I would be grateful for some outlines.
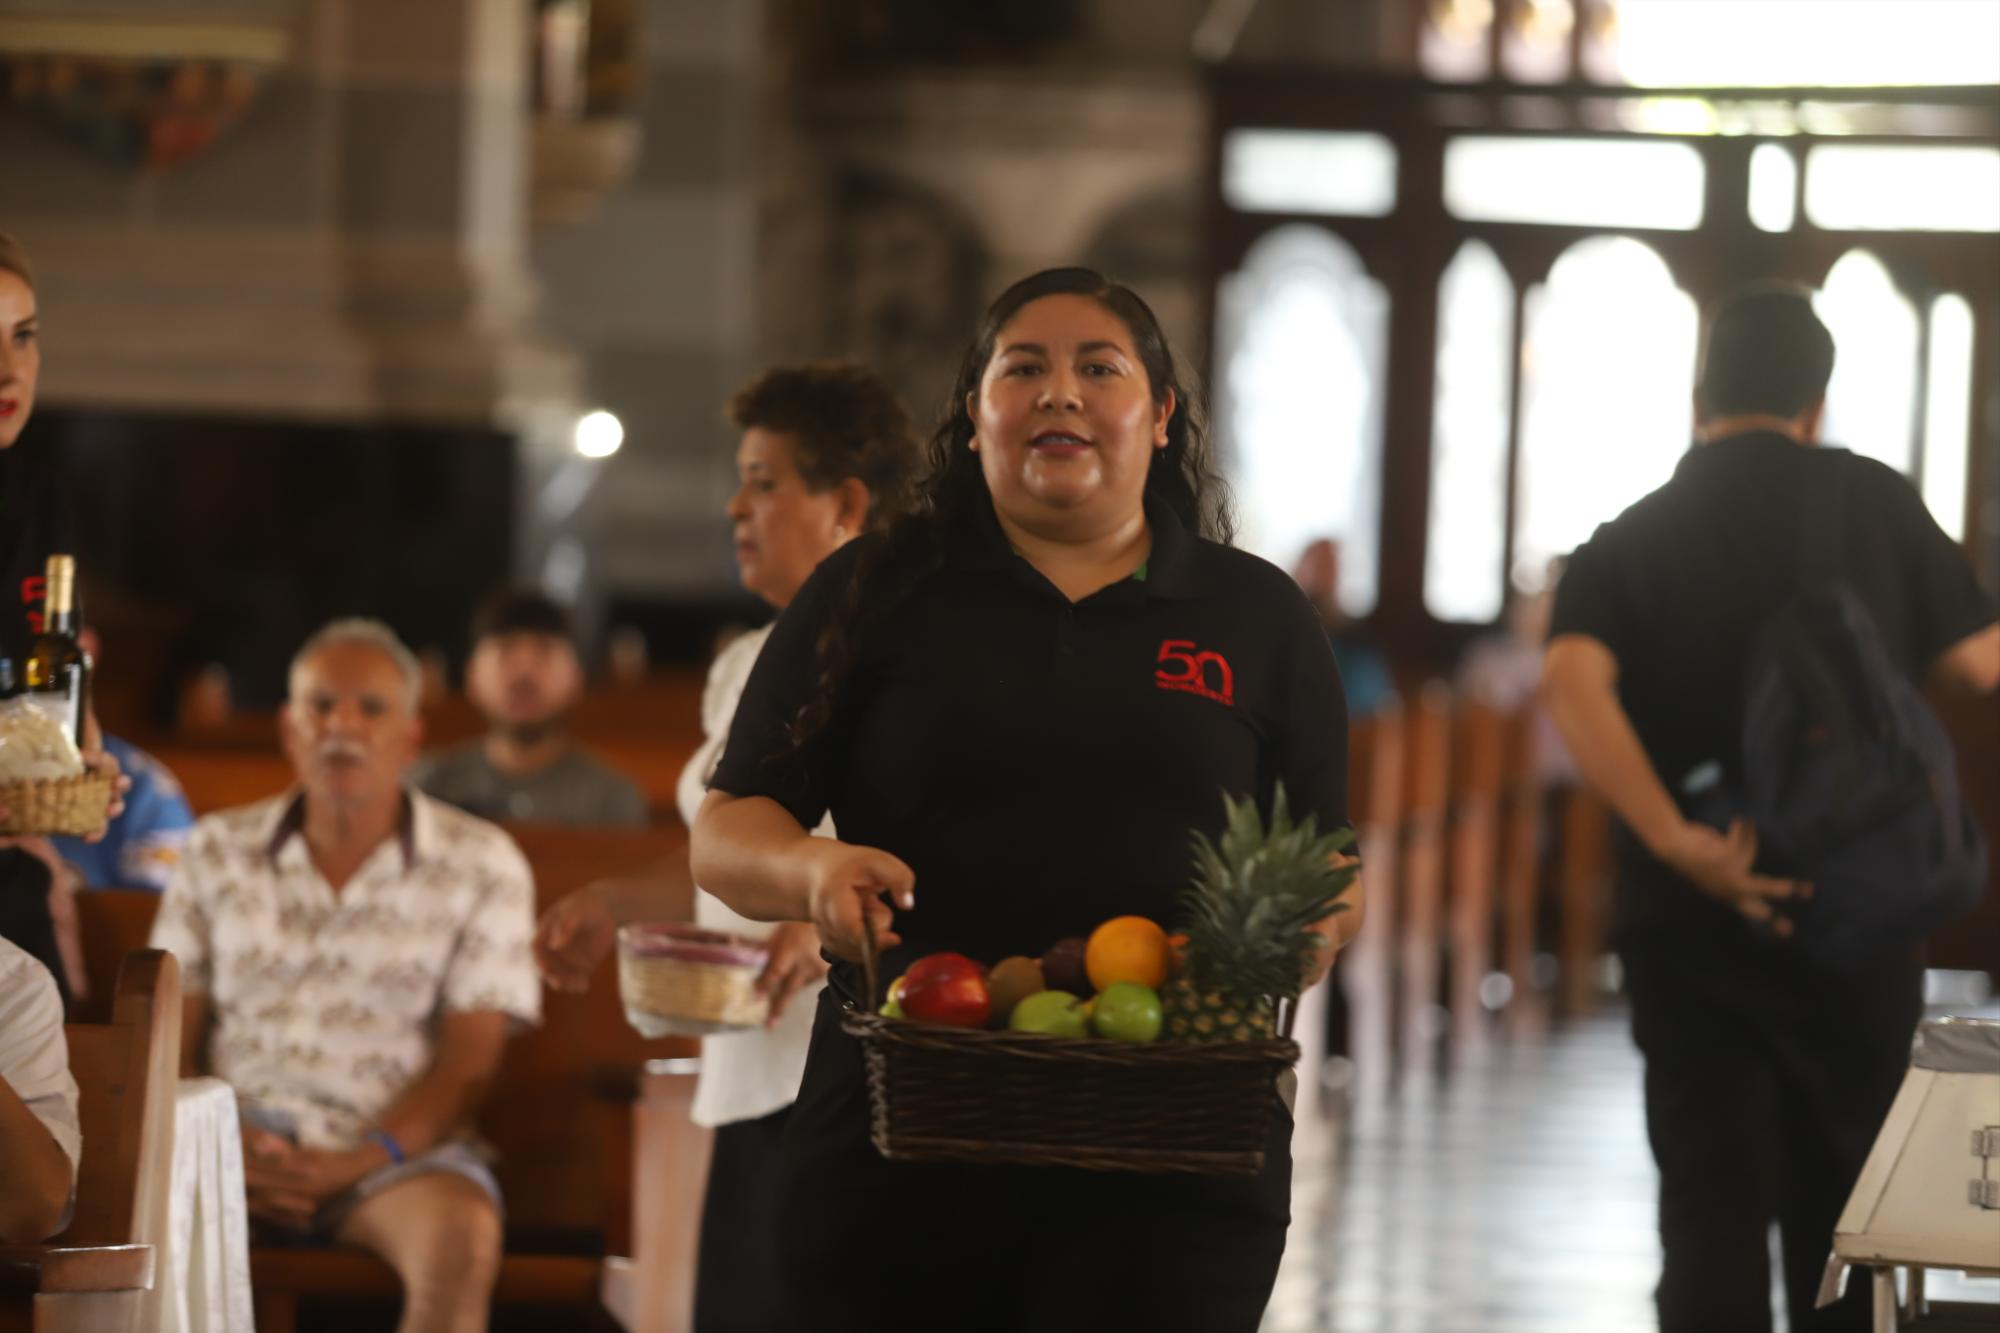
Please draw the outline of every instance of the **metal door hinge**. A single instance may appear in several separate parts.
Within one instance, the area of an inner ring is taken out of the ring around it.
[[[1994,1161],[2000,1158],[2000,1126],[1988,1126],[1972,1130],[1970,1146],[1972,1156],[1983,1159],[1982,1178],[1968,1181],[1968,1202],[1974,1206],[1984,1209],[2000,1210],[2000,1179],[1994,1178]]]

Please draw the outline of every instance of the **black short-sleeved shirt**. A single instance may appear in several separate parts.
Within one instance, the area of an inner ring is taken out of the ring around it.
[[[66,492],[53,461],[30,444],[20,443],[0,451],[0,581],[0,644],[19,672],[32,638],[41,628],[46,567],[50,554],[76,554],[74,523]]]
[[[1035,955],[1118,914],[1142,913],[1171,926],[1191,874],[1190,831],[1220,832],[1223,793],[1268,795],[1282,778],[1295,813],[1314,812],[1323,828],[1346,825],[1346,713],[1336,665],[1314,610],[1285,573],[1250,555],[1192,536],[1168,509],[1148,501],[1152,549],[1142,573],[1073,604],[1008,545],[989,506],[949,542],[947,559],[864,645],[829,725],[800,752],[791,746],[786,727],[814,693],[816,641],[850,581],[859,542],[828,559],[779,618],[749,680],[711,786],[738,796],[771,796],[809,829],[830,809],[842,840],[887,850],[914,868],[916,907],[896,920],[905,948],[888,966],[947,948],[990,962],[1012,954]]]
[[[20,442],[0,452],[0,648],[12,662],[17,683],[33,636],[41,630],[47,557],[53,553],[74,553],[75,526],[53,460],[29,443]],[[24,850],[0,848],[0,934],[37,957],[55,974],[66,1003],[70,993],[55,947],[46,899],[50,875],[41,861]]]
[[[1689,774],[1712,761],[1731,778],[1739,771],[1743,679],[1756,629],[1801,587],[1807,550],[1802,527],[1807,506],[1832,495],[1829,469],[1844,472],[1838,535],[1839,573],[1873,614],[1892,662],[1917,679],[1944,650],[1995,620],[1995,603],[1980,587],[1964,554],[1935,524],[1912,485],[1886,465],[1836,448],[1804,447],[1776,433],[1753,432],[1697,446],[1684,457],[1669,482],[1602,527],[1573,556],[1557,590],[1550,635],[1583,634],[1603,642],[1618,660],[1620,699],[1664,784],[1676,794]],[[1742,930],[1739,914],[1698,894],[1623,836],[1617,926],[1623,938],[1656,930]]]

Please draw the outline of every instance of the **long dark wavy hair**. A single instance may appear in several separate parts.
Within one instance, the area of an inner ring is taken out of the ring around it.
[[[1226,545],[1235,535],[1228,489],[1214,466],[1198,386],[1179,368],[1154,312],[1133,290],[1085,267],[1064,267],[1040,271],[1013,284],[990,304],[963,359],[940,420],[926,447],[926,469],[910,509],[859,553],[842,605],[819,638],[816,691],[793,725],[794,744],[803,745],[827,725],[863,644],[943,562],[947,536],[978,520],[980,509],[992,504],[978,455],[968,447],[976,429],[967,403],[976,397],[1002,329],[1030,302],[1053,295],[1079,295],[1096,301],[1126,325],[1156,405],[1174,396],[1165,448],[1152,451],[1145,493],[1170,508],[1190,531]]]

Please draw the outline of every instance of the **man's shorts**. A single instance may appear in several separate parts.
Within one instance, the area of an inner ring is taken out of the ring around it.
[[[328,1200],[320,1209],[307,1230],[301,1231],[260,1219],[251,1219],[257,1243],[284,1246],[309,1245],[328,1241],[358,1204],[398,1183],[426,1173],[443,1173],[461,1176],[484,1191],[504,1218],[501,1190],[491,1168],[490,1153],[477,1143],[451,1138],[399,1163],[392,1163],[371,1172],[346,1191]],[[240,1120],[246,1128],[267,1131],[297,1143],[296,1119],[290,1112],[246,1104],[240,1106]]]

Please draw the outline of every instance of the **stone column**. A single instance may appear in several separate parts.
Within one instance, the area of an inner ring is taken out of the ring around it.
[[[264,73],[250,109],[198,159],[159,174],[106,164],[15,110],[0,111],[0,150],[16,179],[36,183],[8,202],[7,217],[41,267],[51,344],[48,399],[113,408],[496,426],[512,431],[539,415],[560,418],[572,392],[569,360],[533,337],[534,290],[526,264],[527,0],[306,0],[294,10],[289,55]],[[93,41],[91,22],[77,21],[76,41]]]

